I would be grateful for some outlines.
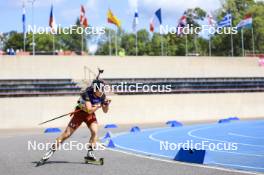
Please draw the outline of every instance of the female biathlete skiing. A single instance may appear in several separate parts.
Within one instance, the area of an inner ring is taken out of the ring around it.
[[[89,146],[87,156],[84,158],[87,160],[96,161],[96,158],[93,151],[96,146],[97,137],[98,129],[98,125],[95,113],[98,109],[102,108],[103,112],[107,113],[109,109],[109,105],[111,102],[111,100],[106,98],[106,96],[103,90],[105,85],[103,81],[97,79],[93,81],[91,86],[86,89],[81,95],[71,119],[68,125],[63,133],[56,139],[56,143],[52,145],[52,146],[49,150],[44,156],[37,164],[37,166],[44,164],[54,153],[61,144],[72,135],[83,122],[85,122],[90,131],[91,135],[89,142]]]

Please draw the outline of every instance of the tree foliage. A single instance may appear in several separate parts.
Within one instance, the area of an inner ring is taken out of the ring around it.
[[[71,34],[65,34],[63,33],[54,35],[50,33],[39,34],[37,33],[34,35],[36,44],[35,47],[36,52],[48,52],[52,53],[53,51],[53,41],[54,39],[55,49],[58,50],[69,50],[77,52],[81,52],[81,44],[82,40],[81,38],[82,36],[75,31],[77,30],[71,30],[74,32]],[[19,50],[23,49],[24,38],[22,33],[19,33],[15,31],[13,31],[6,34],[6,39],[4,42],[4,49],[12,48],[15,50]],[[31,32],[32,33],[27,33],[26,38],[26,51],[32,51],[33,33]],[[76,21],[76,26],[80,26],[80,23],[78,18]],[[86,39],[90,37],[87,36],[83,38],[84,44],[86,43]],[[68,31],[71,29],[67,29]]]

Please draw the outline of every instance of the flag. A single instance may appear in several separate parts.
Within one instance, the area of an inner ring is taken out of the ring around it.
[[[22,17],[23,31],[24,39],[26,36],[26,13],[25,6],[23,3],[23,10]]]
[[[83,5],[81,5],[80,16],[80,23],[83,27],[87,28],[88,26],[88,21],[85,15],[85,9]]]
[[[83,24],[85,16],[85,10],[83,5],[81,5],[80,16],[80,20],[81,26]]]
[[[227,27],[231,27],[232,25],[232,15],[230,12],[226,14],[222,20],[218,23],[218,27],[220,28]]]
[[[110,9],[109,8],[107,15],[107,19],[108,23],[110,23],[116,25],[117,27],[121,27],[121,23],[119,19],[115,16],[114,15]]]
[[[154,32],[154,21],[153,17],[150,21],[150,31],[153,32]]]
[[[161,12],[161,8],[159,9],[155,12],[155,16],[156,16],[160,24],[161,25],[162,25],[162,21]]]
[[[56,31],[56,26],[57,28],[55,21],[55,19],[53,13],[53,3],[51,6],[50,16],[49,21],[49,25],[53,33],[54,32]]]
[[[131,27],[133,27],[133,31],[136,32],[137,30],[137,26],[139,22],[138,19],[139,17],[138,12],[136,9],[134,16],[133,22],[133,26]]]
[[[177,29],[178,29],[177,34],[180,35],[182,34],[183,30],[183,29],[187,24],[187,16],[185,11],[183,15],[181,18],[180,18]]]
[[[159,9],[155,12],[155,14],[153,18],[151,18],[150,23],[150,31],[153,32],[155,31],[155,26],[158,25],[162,25],[162,17],[161,8]]]
[[[207,16],[207,18],[209,26],[216,26],[217,22],[213,19],[213,17],[211,13],[208,13]]]
[[[239,24],[235,27],[239,28],[237,29],[240,30],[244,28],[252,28],[253,20],[251,15],[246,15],[243,20],[241,20]]]
[[[86,17],[85,16],[83,23],[84,28],[87,28],[88,26],[88,21]]]

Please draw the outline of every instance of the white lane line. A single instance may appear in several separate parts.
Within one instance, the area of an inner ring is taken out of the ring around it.
[[[223,171],[227,172],[238,173],[248,174],[255,175],[261,175],[261,173],[252,172],[248,171],[238,170],[225,168],[221,167],[217,167],[210,165],[194,164],[182,162],[178,162],[178,161],[162,159],[157,157],[153,157],[145,155],[143,155],[135,153],[129,152],[122,150],[108,148],[106,149],[115,152],[117,152],[133,156],[148,159],[158,161],[169,163],[180,165],[183,165],[191,167],[200,168],[210,169]]]
[[[229,132],[231,133],[228,133],[228,135],[234,136],[247,138],[258,139],[264,139],[264,137],[257,137],[240,134],[234,133]]]
[[[140,153],[144,154],[149,155],[160,157],[172,159],[170,158],[172,157],[168,156],[162,155],[149,152],[147,152],[139,150],[126,147],[118,145],[119,144],[115,144],[115,146],[119,148],[124,150],[128,150],[134,152]]]
[[[159,134],[169,132],[174,130],[171,128],[170,128],[162,131],[157,131],[153,133],[148,136],[149,139],[155,141],[155,142],[159,142],[160,143],[162,141],[166,141],[164,140],[160,140],[155,138],[154,135],[158,135]]]
[[[141,132],[147,132],[152,131],[155,130],[153,131],[158,130],[165,129],[168,127],[161,127],[159,128],[150,128],[142,129]],[[129,131],[124,131],[126,132],[115,133],[117,134],[114,133],[112,137],[113,138],[124,135],[129,134],[135,134],[137,133],[132,133]],[[99,138],[102,139],[103,139],[103,137]]]
[[[214,162],[210,162],[210,163],[223,166],[229,166],[233,167],[246,168],[256,170],[256,169],[260,170],[264,170],[264,167],[260,167],[248,166],[243,165],[231,164],[220,163]]]
[[[191,130],[188,132],[188,135],[195,138],[202,140],[216,141],[221,142],[230,143],[230,141],[223,140],[213,139],[208,138],[204,137],[197,136],[193,134],[195,132],[208,129],[213,128],[216,126],[211,126],[209,127],[204,127]],[[247,146],[255,147],[264,148],[264,146],[260,145],[249,144],[238,142],[236,142],[237,144]]]
[[[171,157],[163,155],[161,155],[153,153],[142,151],[134,149],[121,146],[115,143],[115,146],[121,149],[128,150],[135,152],[139,152],[143,154],[156,156],[158,157],[171,158]],[[126,132],[123,132],[115,134],[111,137],[114,138],[124,135],[129,134],[133,134],[135,133]],[[160,127],[162,128],[156,128],[144,129],[140,131],[142,132],[147,132],[155,130],[165,129],[165,127]],[[104,137],[99,138],[101,139]]]
[[[240,155],[249,156],[260,157],[264,157],[264,155],[258,154],[245,153],[235,152],[228,151],[214,150],[208,150],[214,152],[226,153]],[[174,130],[172,129],[170,130],[160,131],[154,132],[154,133],[149,135],[149,139],[150,139],[156,142],[163,142],[167,140],[160,140],[155,138],[154,135],[157,135],[161,133],[164,133],[169,132]],[[219,140],[215,140],[211,139],[211,141],[217,141]],[[226,141],[225,141],[225,142],[229,143]]]

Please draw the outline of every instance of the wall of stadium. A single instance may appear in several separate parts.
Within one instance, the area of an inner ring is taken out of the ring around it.
[[[37,57],[0,57],[0,79],[25,78],[67,78],[82,79],[84,76],[83,66],[89,66],[94,72],[98,66],[105,69],[105,77],[113,78],[138,77],[142,77],[146,78],[151,77],[235,77],[264,76],[264,68],[258,67],[258,58],[211,58],[159,57],[124,57],[120,58],[108,57],[49,57],[39,56]],[[100,112],[97,114],[100,124],[112,123],[123,124],[132,124],[164,122],[174,119],[184,122],[209,121],[216,122],[218,119],[233,116],[250,119],[251,118],[263,118],[264,93],[232,93],[230,94],[195,94],[161,95],[112,96],[113,101],[111,105],[111,110],[107,115]],[[0,118],[1,122],[0,129],[15,128],[34,128],[39,127],[38,123],[71,111],[74,109],[78,96],[72,97],[38,97],[16,98],[0,98]],[[43,126],[43,127],[66,126],[70,118],[66,117]]]
[[[110,97],[113,99],[110,110],[108,114],[103,114],[100,110],[97,114],[98,119],[100,124],[112,123],[137,125],[135,124],[163,122],[164,123],[168,120],[176,120],[184,122],[193,122],[208,121],[217,122],[219,119],[234,116],[247,119],[258,118],[264,117],[263,105],[264,103],[264,93],[250,93],[248,94],[238,93],[232,94],[192,94],[170,95],[155,95],[117,96],[117,95]],[[15,128],[38,128],[38,123],[72,111],[78,98],[77,96],[75,97],[53,97],[23,98],[4,98],[0,99],[0,121],[1,119],[0,129]],[[66,117],[42,126],[45,127],[66,126],[70,119],[70,117]]]
[[[0,63],[1,67],[0,72],[0,79],[7,78],[7,79],[14,78],[63,78],[84,79],[84,66],[89,67],[94,73],[98,67],[105,69],[104,77],[117,78],[130,78],[134,77],[137,78],[144,77],[142,78],[157,77],[239,77],[260,76],[264,76],[264,68],[258,66],[258,58],[242,58],[236,57],[232,58],[218,57],[117,57],[99,56],[95,57],[91,56],[87,57],[73,56],[39,56],[33,57],[21,56],[0,56]],[[88,78],[88,71],[86,75]]]

